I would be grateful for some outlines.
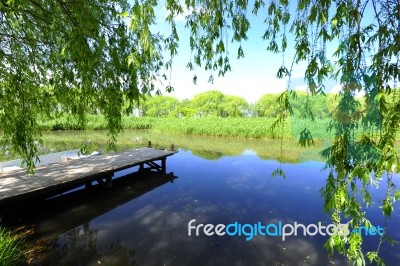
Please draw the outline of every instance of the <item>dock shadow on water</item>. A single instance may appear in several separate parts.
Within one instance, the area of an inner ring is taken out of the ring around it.
[[[214,235],[208,237],[201,229],[197,237],[194,230],[188,236],[188,223],[195,218],[195,224],[257,224],[299,223],[306,224],[329,223],[329,217],[323,214],[323,201],[318,191],[324,186],[327,173],[320,171],[325,164],[315,161],[291,162],[281,163],[286,173],[286,179],[270,176],[281,162],[270,159],[270,153],[260,157],[261,152],[250,147],[239,153],[224,153],[223,147],[228,147],[232,141],[224,142],[220,139],[217,147],[209,146],[201,153],[201,145],[194,147],[186,146],[168,160],[166,172],[175,174],[164,174],[149,172],[132,173],[138,168],[126,170],[115,174],[112,189],[97,187],[90,190],[78,190],[41,202],[34,202],[15,207],[2,215],[2,223],[33,226],[35,233],[30,241],[34,244],[40,242],[45,248],[35,255],[32,264],[41,265],[347,265],[346,259],[338,256],[328,257],[323,247],[328,236],[288,236],[284,241],[278,236],[257,236],[247,241],[245,236]],[[400,210],[396,205],[388,229],[392,238],[400,240]],[[387,265],[395,265],[400,260],[397,247],[384,245],[381,250]],[[378,200],[367,213],[374,225],[384,224]],[[364,248],[374,247],[380,239],[370,236],[365,238]],[[386,191],[378,188],[372,196],[379,200]],[[269,148],[265,143],[253,144],[258,150]],[[400,186],[398,179],[393,181]]]
[[[32,257],[31,263],[39,265],[83,265],[105,263],[105,265],[138,265],[135,261],[134,250],[117,239],[104,247],[98,247],[97,237],[99,230],[91,227],[90,222],[94,219],[101,217],[111,211],[151,191],[169,183],[173,183],[177,177],[172,173],[163,173],[145,168],[138,171],[138,166],[115,173],[112,187],[108,188],[98,185],[87,188],[83,186],[56,196],[49,194],[50,198],[43,200],[38,199],[20,202],[7,206],[3,206],[0,212],[3,224],[11,226],[32,226],[34,232],[29,239],[32,245],[40,243],[44,248],[36,252]]]

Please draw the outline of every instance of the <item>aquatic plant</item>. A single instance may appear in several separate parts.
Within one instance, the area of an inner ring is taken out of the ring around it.
[[[19,237],[13,234],[11,230],[0,226],[0,265],[5,265],[9,266],[18,265],[24,264],[25,259],[22,248],[23,240]]]

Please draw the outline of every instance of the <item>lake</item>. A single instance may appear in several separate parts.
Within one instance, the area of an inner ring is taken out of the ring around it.
[[[150,139],[156,147],[167,147],[173,142],[180,152],[167,159],[167,174],[148,173],[135,173],[137,168],[125,170],[114,174],[115,181],[112,189],[96,188],[89,191],[77,190],[43,202],[26,203],[3,215],[3,223],[29,226],[34,232],[30,242],[41,247],[32,258],[33,263],[47,265],[347,265],[346,260],[340,256],[328,257],[323,246],[328,237],[317,234],[313,236],[296,235],[283,237],[272,235],[279,224],[330,224],[329,216],[323,213],[323,201],[319,191],[324,185],[327,173],[317,152],[330,143],[318,143],[316,148],[309,150],[300,149],[295,141],[247,140],[243,139],[171,135],[146,131],[124,131],[118,140],[120,150],[142,146]],[[106,141],[105,132],[88,131],[84,132],[56,132],[46,133],[42,153],[78,148],[83,144],[91,149],[104,150]],[[200,224],[253,225],[259,223],[276,225],[270,230],[271,235],[257,235],[248,240],[249,227],[239,236],[239,230],[233,234],[207,236],[200,227],[196,236],[196,226]],[[375,226],[384,226],[382,211],[378,207],[385,194],[384,184],[377,189],[371,189],[374,205],[367,209],[367,216]],[[383,243],[380,253],[388,265],[394,265],[400,261],[399,247]],[[393,239],[400,240],[400,209],[397,203],[386,230]],[[379,236],[365,236],[363,246],[366,251],[375,249],[379,241]],[[286,178],[270,175],[280,165],[285,172]],[[189,222],[194,219],[192,225],[191,236],[188,235]],[[393,180],[396,185],[400,186],[397,175]]]

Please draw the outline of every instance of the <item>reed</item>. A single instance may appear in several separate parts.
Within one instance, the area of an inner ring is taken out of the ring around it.
[[[0,227],[0,265],[11,265],[9,266],[18,265],[23,265],[25,262],[25,258],[22,250],[23,240],[19,237],[14,235],[11,230],[7,229],[3,227]]]

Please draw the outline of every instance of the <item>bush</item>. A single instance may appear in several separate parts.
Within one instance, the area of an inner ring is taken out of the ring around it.
[[[22,244],[22,239],[19,237],[13,235],[11,231],[5,228],[0,227],[0,265],[22,265],[26,262],[21,248]]]

